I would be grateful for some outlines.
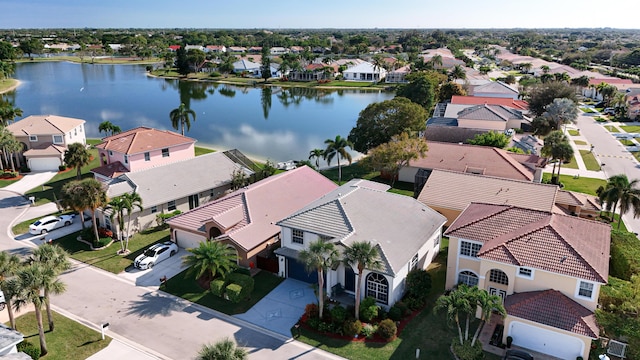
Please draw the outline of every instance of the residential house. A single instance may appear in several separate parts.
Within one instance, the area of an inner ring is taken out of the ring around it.
[[[589,86],[582,89],[582,95],[586,97],[601,101],[603,100],[603,96],[598,92],[597,86],[603,83],[612,86],[616,87],[618,91],[624,92],[628,89],[639,86],[637,84],[633,84],[632,80],[628,79],[612,78],[597,78],[593,78],[589,79]]]
[[[382,264],[382,269],[366,269],[363,273],[361,293],[363,297],[370,296],[376,299],[378,305],[388,308],[401,299],[405,292],[405,279],[409,271],[416,269],[426,269],[439,251],[443,224],[447,221],[443,216],[412,198],[387,192],[390,186],[365,180],[354,179],[327,194],[299,209],[277,223],[281,228],[281,247],[275,251],[279,260],[279,275],[308,282],[317,282],[317,272],[307,271],[303,263],[298,261],[300,251],[308,249],[309,243],[319,240],[331,242],[341,251],[355,242],[369,242],[375,247]],[[331,289],[337,285],[349,294],[354,294],[357,286],[357,267],[339,263],[327,270],[326,277],[327,294],[331,296]]]
[[[419,201],[442,214],[447,218],[447,226],[451,224],[470,203],[474,202],[518,206],[538,210],[573,215],[588,218],[596,217],[601,208],[594,196],[562,190],[557,185],[544,184],[527,181],[509,179],[451,171],[434,169],[417,197]]]
[[[513,109],[509,107],[500,105],[490,105],[484,104],[482,105],[475,105],[464,109],[456,114],[458,127],[502,132],[511,129],[522,129],[530,126],[531,120],[527,117],[523,115],[522,111]]]
[[[450,69],[456,66],[463,66],[465,65],[464,61],[455,58],[453,54],[449,49],[443,48],[439,48],[437,49],[431,49],[425,50],[418,56],[422,57],[425,63],[432,61],[433,57],[439,55],[441,59],[441,64],[435,64],[434,68],[439,69]]]
[[[285,54],[289,52],[289,49],[282,47],[272,47],[268,50],[270,51],[270,55],[275,56],[277,56]]]
[[[625,97],[627,105],[627,116],[631,119],[637,120],[640,114],[640,89],[632,89],[626,93]]]
[[[449,237],[446,288],[450,289],[461,283],[478,287],[503,298],[507,314],[506,318],[494,317],[492,326],[504,325],[502,342],[506,342],[506,337],[512,337],[513,345],[563,359],[588,358],[591,347],[591,341],[598,338],[599,332],[594,313],[597,306],[601,286],[608,282],[611,226],[607,224],[572,216],[514,206],[477,203],[473,203],[467,207],[447,230],[444,234]]]
[[[406,77],[410,72],[411,71],[411,67],[410,65],[406,65],[396,69],[389,72],[388,72],[385,78],[385,82],[390,83],[405,83],[407,82]]]
[[[376,67],[372,64],[368,62],[363,62],[347,69],[342,72],[344,80],[351,81],[376,82],[380,81],[385,78],[387,72],[384,68]]]
[[[291,46],[289,49],[291,53],[296,54],[300,54],[304,52],[305,51],[305,47],[299,46]]]
[[[262,47],[257,46],[253,46],[248,48],[248,53],[258,54],[262,52]]]
[[[179,45],[170,45],[168,48],[168,50],[172,52],[176,52],[177,50],[181,48],[181,46]]]
[[[29,356],[17,350],[17,344],[21,343],[24,339],[24,335],[21,333],[3,324],[0,324],[0,358],[21,359],[31,359]]]
[[[509,108],[522,111],[527,111],[529,107],[526,101],[510,98],[487,97],[475,96],[467,96],[453,95],[450,102],[451,104],[466,105],[493,105],[509,107]]]
[[[175,162],[195,157],[195,140],[171,131],[162,130],[146,127],[139,127],[124,132],[103,138],[101,143],[95,146],[97,148],[101,166],[91,170],[94,174],[95,178],[101,181],[106,181],[125,173],[134,172]]]
[[[234,46],[230,46],[229,48],[228,46],[228,51],[234,53],[244,53],[247,51],[246,47]]]
[[[8,125],[7,128],[22,144],[23,148],[23,155],[27,165],[32,171],[57,171],[64,161],[64,153],[69,144],[78,143],[86,145],[85,129],[84,128],[85,120],[78,119],[53,115],[32,115]]]
[[[289,72],[288,77],[289,81],[316,81],[325,79],[329,79],[331,73],[327,71],[327,67],[332,73],[333,68],[321,63],[312,63],[306,66],[305,66],[303,70],[293,70]]]
[[[184,212],[196,208],[202,204],[210,202],[224,195],[232,186],[233,173],[240,171],[249,177],[253,172],[230,158],[227,152],[217,152],[184,159],[176,162],[133,172],[124,173],[107,182],[107,194],[109,198],[135,192],[141,196],[143,211],[135,209],[132,215],[132,229],[139,231],[157,225],[156,218],[159,213],[170,213],[178,210]],[[98,213],[98,218],[101,224],[108,228],[115,228],[109,218],[111,211]]]
[[[248,74],[253,77],[262,77],[262,65],[259,63],[253,62],[247,59],[241,59],[233,63],[234,73],[241,74]],[[275,63],[270,63],[270,73],[271,77],[280,77],[281,73],[279,69],[279,64]]]
[[[205,52],[210,53],[215,53],[220,54],[218,53],[223,53],[227,52],[227,47],[223,45],[207,45],[204,50]]]
[[[185,48],[186,51],[193,50],[205,51],[205,47],[204,47],[200,45],[186,45]]]
[[[238,254],[240,266],[252,268],[256,264],[258,255],[266,257],[272,249],[279,247],[280,237],[280,227],[275,223],[316,199],[334,190],[338,186],[311,168],[304,166],[280,174],[274,175],[168,220],[171,231],[171,237],[180,247],[191,248],[199,246],[200,242],[210,240],[221,241],[234,247]]]
[[[505,83],[500,81],[494,81],[489,83],[475,87],[473,89],[472,96],[487,97],[509,98],[517,100],[519,96],[519,91]]]

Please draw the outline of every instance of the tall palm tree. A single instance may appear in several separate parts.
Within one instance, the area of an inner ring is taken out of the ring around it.
[[[63,272],[70,269],[71,265],[68,253],[62,248],[56,245],[48,244],[44,244],[31,250],[31,255],[26,262],[33,263],[37,263],[54,272],[55,276],[59,275]],[[49,331],[54,331],[54,325],[50,303],[50,294],[59,294],[64,292],[65,288],[64,284],[58,281],[57,282],[43,283],[44,293],[44,302],[48,319]]]
[[[22,109],[15,107],[11,102],[5,101],[0,100],[0,125],[5,126],[14,121],[15,118],[23,115]]]
[[[191,124],[191,120],[195,122],[196,120],[196,112],[190,109],[182,102],[179,107],[171,111],[169,115],[172,123],[173,128],[177,130],[181,129],[181,133],[184,137],[185,131],[185,125],[188,132],[190,128]]]
[[[562,126],[571,123],[575,123],[578,117],[578,108],[576,104],[572,100],[565,98],[555,98],[552,103],[547,106],[543,116],[555,122],[557,127],[555,129],[560,130]]]
[[[237,265],[238,256],[236,250],[231,246],[222,242],[213,240],[201,242],[197,248],[191,248],[187,250],[192,254],[184,257],[182,261],[184,265],[188,266],[190,272],[195,274],[196,279],[206,276],[214,277],[217,275],[223,276],[232,271]]]
[[[0,290],[4,291],[6,305],[11,327],[15,329],[16,325],[12,307],[13,292],[12,289],[11,279],[17,272],[21,265],[20,259],[17,255],[2,251],[0,254]]]
[[[85,196],[84,188],[81,182],[76,180],[77,181],[71,181],[64,184],[61,190],[61,198],[60,203],[63,208],[67,209],[71,209],[78,212],[81,222],[83,230],[85,228],[84,213],[89,207],[87,199]]]
[[[464,289],[465,287],[468,289],[467,285],[461,284],[458,288],[450,292],[449,294],[440,296],[437,300],[433,310],[435,314],[444,310],[446,313],[448,321],[451,321],[456,323],[458,331],[460,344],[464,343],[461,326],[460,325],[460,313],[470,313],[472,308],[471,302],[468,295],[468,290]]]
[[[76,175],[76,179],[79,180],[81,179],[81,167],[88,165],[91,161],[91,155],[84,145],[80,143],[73,143],[68,146],[64,153],[64,161],[67,166],[75,167],[77,172]]]
[[[314,158],[315,158],[315,162],[316,168],[319,168],[319,160],[324,157],[324,150],[322,149],[316,149],[318,148],[311,150],[309,154],[309,158],[307,159],[311,160]]]
[[[541,154],[546,157],[560,162],[572,159],[573,155],[573,150],[566,135],[561,130],[557,130],[551,132],[544,140],[544,144],[541,150]],[[552,183],[558,183],[560,172],[560,164],[558,164],[558,173],[556,176],[556,165],[554,162],[552,173]]]
[[[106,136],[111,136],[115,134],[117,134],[121,132],[121,128],[118,126],[114,124],[109,121],[104,121],[99,124],[99,131],[100,133],[104,132]]]
[[[430,62],[432,65],[434,69],[440,67],[442,67],[443,63],[443,59],[441,55],[437,54],[438,55],[434,55],[431,59]]]
[[[503,317],[506,317],[506,310],[504,307],[503,302],[501,297],[497,295],[492,295],[483,289],[479,289],[476,287],[477,291],[474,292],[475,305],[480,308],[480,318],[481,322],[477,328],[471,343],[472,348],[473,347],[484,325],[490,321],[492,313],[497,313]]]
[[[121,196],[124,201],[125,205],[125,209],[127,212],[127,225],[125,247],[125,252],[129,251],[128,250],[128,246],[129,240],[131,236],[131,215],[136,209],[143,212],[144,208],[142,205],[142,197],[136,192],[131,193],[126,193]]]
[[[64,185],[62,189],[62,198],[61,203],[63,207],[72,209],[78,211],[82,219],[84,210],[91,210],[95,241],[94,239],[94,244],[96,246],[99,238],[96,217],[96,209],[107,206],[109,202],[104,186],[101,182],[93,178],[87,178],[80,181],[72,181]],[[84,220],[83,227],[84,229]]]
[[[0,125],[0,148],[2,151],[6,167],[11,166],[12,170],[15,171],[15,164],[13,160],[13,153],[22,150],[22,143],[5,127]]]
[[[341,159],[347,159],[350,165],[352,161],[352,157],[347,150],[347,147],[353,148],[353,144],[347,139],[338,135],[333,139],[329,139],[325,140],[326,148],[324,151],[324,156],[329,166],[333,158],[337,156],[338,166],[338,183],[341,184]]]
[[[124,222],[124,212],[126,205],[123,198],[120,196],[116,196],[109,201],[105,210],[110,209],[112,212],[110,216],[112,222],[115,219],[118,226],[118,230],[117,234],[119,239],[121,243],[121,252],[125,254],[124,240],[123,242]]]
[[[358,276],[355,300],[355,313],[356,319],[359,319],[359,311],[361,298],[362,280],[362,276],[365,269],[376,270],[380,270],[382,267],[382,262],[380,259],[377,248],[370,241],[362,241],[360,242],[356,241],[346,248],[343,255],[345,263],[349,266],[356,266],[358,271]]]
[[[318,277],[318,288],[319,316],[321,320],[323,316],[324,304],[324,271],[338,261],[338,252],[332,243],[323,241],[322,239],[317,239],[319,240],[310,243],[308,248],[299,252],[299,260],[304,264],[308,271],[316,270]]]
[[[462,80],[466,79],[466,73],[463,67],[459,65],[455,65],[453,69],[450,71],[449,75],[450,79],[462,79]]]
[[[629,180],[627,176],[623,174],[619,174],[609,178],[604,190],[600,195],[600,199],[604,200],[607,204],[607,209],[613,211],[614,215],[618,206],[619,206],[619,217],[617,229],[619,230],[622,222],[622,215],[631,210],[634,218],[640,216],[640,190],[637,185],[640,185],[640,179]]]
[[[212,345],[208,344],[202,346],[197,355],[196,360],[248,360],[248,352],[244,349],[236,346],[236,345],[232,340],[225,338]]]

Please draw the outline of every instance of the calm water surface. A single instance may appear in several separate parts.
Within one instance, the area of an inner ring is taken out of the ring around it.
[[[292,88],[250,88],[153,78],[145,76],[145,65],[98,65],[48,62],[18,64],[15,77],[23,83],[11,96],[15,97],[16,106],[23,110],[24,115],[53,114],[87,120],[86,129],[87,137],[101,137],[98,131],[99,123],[107,120],[119,126],[124,130],[138,126],[146,126],[162,129],[172,129],[168,113],[183,101],[198,114],[186,135],[198,139],[198,145],[209,146],[222,150],[236,148],[250,156],[275,161],[307,159],[311,149],[325,147],[324,140],[340,135],[346,137],[356,122],[359,112],[371,103],[383,101],[394,96],[390,93],[350,90],[332,91]]]

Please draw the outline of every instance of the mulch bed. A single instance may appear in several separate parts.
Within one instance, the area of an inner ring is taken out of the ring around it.
[[[17,180],[21,179],[23,176],[24,175],[19,175],[16,177],[6,177],[2,176],[1,175],[0,180],[9,180],[7,181]]]

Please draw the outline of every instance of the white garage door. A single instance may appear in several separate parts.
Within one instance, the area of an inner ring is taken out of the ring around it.
[[[181,230],[175,230],[175,238],[178,246],[185,249],[190,248],[194,248],[198,247],[200,242],[206,241],[205,237],[195,234]]]
[[[29,168],[33,171],[59,171],[58,167],[62,164],[58,158],[30,158],[29,161]]]
[[[561,333],[540,328],[516,321],[510,322],[509,336],[513,337],[513,344],[525,348],[538,352],[564,359],[574,359],[578,356],[582,356],[583,348],[584,343],[575,337]]]

